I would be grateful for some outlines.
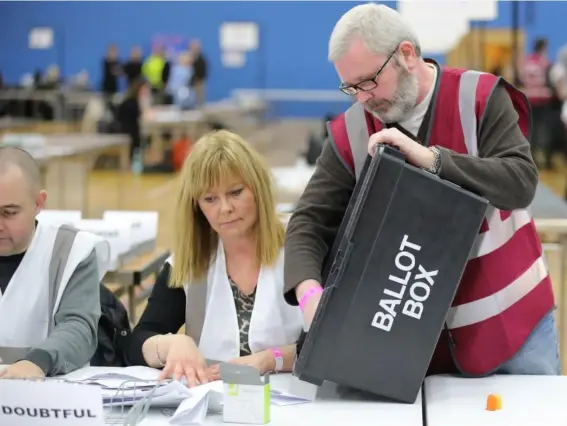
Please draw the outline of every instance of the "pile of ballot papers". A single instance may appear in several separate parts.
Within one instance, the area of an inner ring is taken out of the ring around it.
[[[102,367],[87,367],[71,373],[65,377],[65,381],[69,382],[100,386],[103,399],[103,406],[107,408],[107,414],[117,413],[123,417],[130,410],[139,405],[173,409],[174,413],[170,420],[170,424],[203,424],[207,413],[221,413],[223,405],[223,381],[217,381],[191,388],[187,387],[184,381],[159,381],[160,370],[147,367],[108,368]],[[313,397],[299,396],[282,387],[272,386],[270,398],[272,405],[281,406],[311,402]]]
[[[85,368],[69,375],[64,379],[77,383],[97,385],[102,389],[103,406],[130,406],[151,397],[151,405],[158,406],[173,407],[179,404],[191,395],[191,390],[181,382],[171,381],[158,382],[159,370],[145,367],[128,367],[120,369]]]

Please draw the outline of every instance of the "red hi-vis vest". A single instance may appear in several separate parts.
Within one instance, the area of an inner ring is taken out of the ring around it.
[[[490,374],[515,355],[544,315],[554,308],[554,302],[551,283],[542,254],[542,247],[532,217],[526,209],[504,211],[489,207],[446,320],[451,344],[442,345],[444,330],[435,353],[445,355],[449,363],[451,354],[455,365],[461,372],[470,375]],[[529,105],[524,94],[502,79],[491,74],[447,68],[439,69],[441,75],[437,91],[432,100],[434,107],[429,125],[429,144],[447,148],[456,152],[473,156],[478,156],[478,138],[485,108],[496,85],[501,84],[506,88],[519,116],[518,123],[524,135],[529,135],[530,119]],[[331,139],[345,166],[358,178],[367,156],[368,136],[381,130],[384,125],[356,103],[343,114],[335,118],[329,125]]]

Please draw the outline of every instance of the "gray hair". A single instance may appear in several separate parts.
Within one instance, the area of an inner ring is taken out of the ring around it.
[[[407,41],[413,44],[418,57],[421,56],[421,49],[417,35],[409,23],[395,10],[380,4],[369,3],[356,6],[344,14],[336,24],[330,37],[328,59],[333,62],[341,58],[347,51],[354,38],[361,37],[366,47],[373,53],[379,55],[390,55],[402,41]]]

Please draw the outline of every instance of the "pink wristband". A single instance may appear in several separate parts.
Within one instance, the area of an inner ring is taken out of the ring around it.
[[[302,297],[299,303],[300,310],[303,311],[305,305],[313,295],[320,294],[323,292],[323,288],[319,287],[314,287],[310,289],[309,289]]]
[[[283,356],[280,350],[276,348],[271,348],[272,354],[274,358],[275,363],[275,367],[274,371],[277,372],[281,371],[283,368]]]

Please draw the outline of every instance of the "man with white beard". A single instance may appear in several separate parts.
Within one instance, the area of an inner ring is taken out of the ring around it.
[[[483,375],[495,372],[514,374],[560,374],[557,333],[553,317],[554,302],[551,284],[534,223],[526,208],[533,200],[538,180],[538,171],[530,152],[530,107],[525,95],[501,78],[487,73],[442,67],[434,61],[422,58],[418,36],[399,13],[383,5],[365,4],[354,7],[342,16],[332,32],[329,44],[329,59],[334,65],[341,81],[339,89],[357,100],[345,113],[328,123],[329,136],[317,163],[315,173],[308,184],[288,225],[285,245],[284,292],[287,302],[301,307],[307,327],[311,323],[322,293],[322,265],[333,243],[368,154],[373,155],[376,144],[388,144],[399,148],[409,163],[485,197],[492,204],[478,237],[491,242],[490,250],[472,253],[452,305],[453,310],[465,312],[466,321],[449,326],[441,335],[428,373],[461,373],[469,375]],[[358,136],[367,134],[369,138],[361,140]]]

